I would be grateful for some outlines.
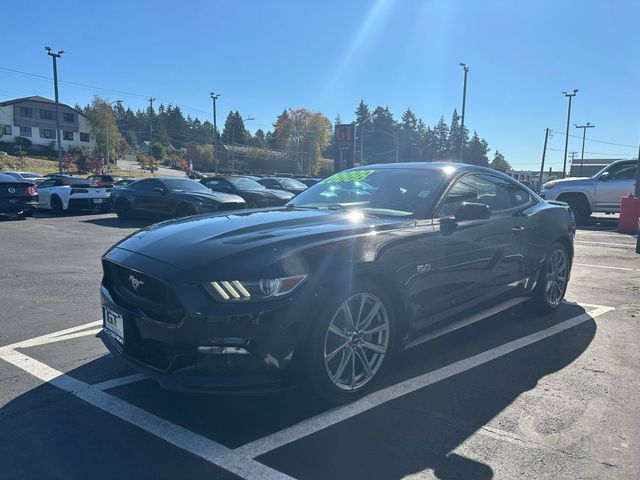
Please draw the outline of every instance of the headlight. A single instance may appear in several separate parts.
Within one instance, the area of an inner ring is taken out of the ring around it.
[[[555,187],[556,186],[556,182],[555,181],[551,181],[542,185],[542,189],[551,189]]]
[[[284,296],[294,291],[307,277],[307,275],[297,275],[288,277],[264,279],[253,281],[239,281],[235,280],[223,281],[215,281],[205,284],[205,288],[212,297],[219,302],[228,303],[261,301]]]

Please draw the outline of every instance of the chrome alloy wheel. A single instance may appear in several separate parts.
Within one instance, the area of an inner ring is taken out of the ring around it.
[[[340,389],[351,391],[359,389],[373,379],[382,364],[389,345],[389,317],[383,302],[377,297],[368,293],[358,293],[350,297],[342,303],[334,314],[332,318],[325,336],[324,347],[324,358],[326,371],[331,381]]]
[[[554,250],[549,260],[546,276],[545,293],[547,301],[552,306],[557,306],[562,300],[566,287],[568,275],[568,268],[567,259],[564,251],[558,249]]]

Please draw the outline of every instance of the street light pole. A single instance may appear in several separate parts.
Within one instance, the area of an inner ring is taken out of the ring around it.
[[[50,47],[46,46],[45,49],[48,55],[52,57],[54,82],[55,104],[56,126],[57,149],[58,159],[58,165],[59,173],[62,173],[62,152],[61,137],[59,113],[59,96],[58,91],[57,68],[57,59],[60,58],[64,51],[53,52]]]
[[[218,175],[218,160],[217,156],[218,152],[217,145],[217,125],[216,101],[220,96],[220,94],[215,94],[212,92],[210,92],[210,96],[212,100],[213,106],[213,150],[214,156],[215,174]]]
[[[462,105],[461,119],[460,142],[460,152],[459,161],[462,162],[463,158],[464,136],[465,113],[466,105],[467,76],[469,70],[469,66],[463,63],[458,64],[463,68],[464,72],[463,98]]]
[[[592,125],[588,122],[584,125],[578,125],[574,124],[575,128],[582,128],[583,130],[582,146],[581,159],[580,167],[579,172],[579,176],[582,176],[583,163],[584,159],[584,153],[586,134],[586,129],[589,128],[594,128],[595,126],[596,125]]]
[[[571,111],[572,99],[577,93],[579,89],[575,89],[570,93],[563,91],[562,93],[569,99],[568,104],[568,108],[566,128],[565,141],[563,167],[562,178],[566,178],[566,171],[567,157],[568,145],[569,133],[570,119]]]
[[[105,162],[107,167],[107,171],[110,172],[109,148],[109,124],[108,117],[109,111],[112,105],[117,104],[121,104],[123,100],[118,100],[108,103],[105,109],[105,115],[106,137],[106,145]]]

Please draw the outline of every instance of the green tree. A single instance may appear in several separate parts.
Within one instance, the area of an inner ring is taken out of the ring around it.
[[[238,111],[234,112],[230,111],[225,121],[222,137],[224,143],[229,144],[234,143],[238,145],[245,145],[246,143],[247,132],[242,118]]]
[[[488,166],[492,168],[503,172],[507,170],[511,169],[511,165],[509,163],[500,152],[496,149],[492,162]]]
[[[442,116],[439,121],[434,128],[433,131],[435,145],[435,149],[434,156],[435,160],[442,160],[449,159],[450,150],[449,131],[449,127]]]
[[[419,159],[420,155],[419,147],[420,139],[418,128],[419,120],[413,112],[408,107],[403,114],[401,120],[399,132],[400,137],[399,139],[400,159],[407,161],[416,161]]]
[[[154,142],[151,147],[151,154],[153,158],[160,162],[161,161],[166,157],[166,150],[164,146],[159,142]]]
[[[124,141],[116,124],[114,113],[108,102],[101,98],[96,96],[93,100],[91,105],[89,105],[84,109],[84,113],[88,116],[91,126],[91,132],[96,142],[95,152],[106,158],[107,136],[107,130],[109,135],[109,158],[112,163],[126,152],[126,141]],[[125,146],[123,150],[123,140]]]
[[[276,119],[275,123],[273,125],[274,129],[273,133],[275,148],[279,149],[283,149],[287,148],[290,138],[292,130],[292,121],[288,111],[284,110]]]
[[[396,138],[398,134],[398,128],[392,114],[387,107],[378,106],[372,113],[372,131],[371,135],[367,137],[369,148],[366,148],[368,155],[368,163],[387,163],[394,162],[396,157]]]
[[[467,155],[466,162],[476,165],[485,166],[489,166],[488,155],[489,150],[487,142],[479,137],[475,130],[473,136],[469,143]]]

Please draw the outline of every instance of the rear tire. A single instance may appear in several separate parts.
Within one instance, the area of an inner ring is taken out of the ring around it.
[[[352,286],[331,297],[315,319],[309,335],[305,351],[304,379],[313,394],[331,403],[342,403],[354,400],[369,391],[382,375],[383,371],[390,362],[395,345],[396,320],[392,302],[386,292],[373,282],[356,282]],[[349,320],[348,310],[353,321]]]
[[[115,210],[118,218],[123,219],[129,219],[133,218],[133,214],[132,210],[128,201],[122,198],[116,202]]]
[[[586,223],[589,219],[591,215],[591,208],[587,199],[583,195],[579,194],[568,194],[570,195],[560,196],[558,200],[566,202],[569,206],[573,212],[576,220],[576,223],[580,225]]]
[[[561,304],[567,289],[570,269],[570,257],[566,248],[562,243],[556,242],[552,246],[542,267],[538,279],[538,283],[535,288],[533,297],[530,304],[539,312],[548,313],[555,311]]]
[[[53,195],[50,200],[51,210],[58,215],[64,213],[63,204],[61,199],[57,195]]]

